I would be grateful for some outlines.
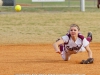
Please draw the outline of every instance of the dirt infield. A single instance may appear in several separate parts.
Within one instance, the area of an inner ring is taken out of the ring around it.
[[[45,44],[41,45],[43,44],[26,45],[16,45],[12,46],[14,45],[7,46],[9,45],[5,46],[0,46],[0,75],[37,75],[35,74],[40,75],[100,75],[99,68],[100,70],[100,43],[91,43],[90,46],[93,52],[93,56],[95,60],[96,61],[92,64],[79,64],[79,62],[83,59],[87,59],[87,52],[76,54],[75,54],[71,56],[71,60],[69,61],[63,61],[59,54],[56,54],[52,46],[52,44]]]

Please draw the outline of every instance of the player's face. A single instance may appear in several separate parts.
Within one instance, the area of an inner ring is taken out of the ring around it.
[[[78,36],[79,31],[78,31],[77,27],[71,27],[70,29],[70,33],[72,37],[74,37]]]

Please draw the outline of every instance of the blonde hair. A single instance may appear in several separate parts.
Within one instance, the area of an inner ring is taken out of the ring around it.
[[[70,28],[73,27],[77,27],[78,30],[80,30],[80,27],[76,24],[72,24],[71,23]]]

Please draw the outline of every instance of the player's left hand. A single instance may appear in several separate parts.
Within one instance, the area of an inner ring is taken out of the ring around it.
[[[61,52],[59,51],[57,51],[55,52],[61,54]]]
[[[93,58],[88,58],[87,60],[83,60],[79,63],[82,64],[91,64],[95,61],[94,60]]]

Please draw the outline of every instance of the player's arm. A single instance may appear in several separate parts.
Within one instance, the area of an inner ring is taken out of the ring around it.
[[[64,43],[63,39],[61,37],[60,39],[56,41],[53,45],[54,49],[55,49],[56,53],[61,53],[59,47],[59,45]]]
[[[86,47],[85,45],[85,48],[88,54],[88,59],[87,60],[83,60],[79,63],[84,64],[90,64],[94,62],[94,58],[92,56],[92,52],[89,46],[89,43]],[[86,41],[85,40],[85,42],[86,42]]]
[[[88,57],[91,58],[92,58],[92,52],[88,44],[86,47],[85,47],[88,53]]]
[[[92,52],[88,44],[86,47],[85,47],[88,53],[88,57],[90,57],[86,60],[83,60],[79,63],[84,64],[90,64],[94,62],[94,58],[92,58]]]

